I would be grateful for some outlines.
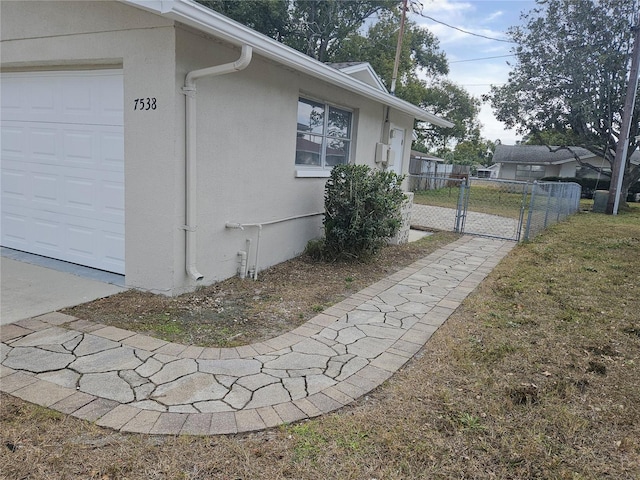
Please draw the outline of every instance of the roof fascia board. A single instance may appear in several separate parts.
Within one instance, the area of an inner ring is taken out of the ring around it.
[[[415,119],[443,127],[454,127],[452,123],[427,112],[420,108],[379,90],[351,77],[347,74],[319,62],[301,53],[192,1],[188,0],[120,0],[125,3],[178,21],[238,46],[246,44],[252,47],[255,53],[283,65],[376,101],[410,115]]]

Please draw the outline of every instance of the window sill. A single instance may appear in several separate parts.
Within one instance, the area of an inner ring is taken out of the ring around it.
[[[295,176],[297,178],[329,178],[331,174],[330,170],[312,169],[296,169]]]

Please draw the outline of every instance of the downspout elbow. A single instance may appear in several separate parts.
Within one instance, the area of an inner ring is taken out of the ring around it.
[[[242,48],[240,57],[234,62],[233,67],[235,71],[239,71],[245,69],[250,63],[252,59],[252,47],[248,45],[243,45]]]
[[[247,45],[242,45],[241,53],[237,60],[233,62],[195,70],[188,72],[185,79],[185,89],[190,90],[194,88],[197,80],[203,77],[214,76],[219,76],[240,71],[248,67],[252,59],[252,55],[253,51],[251,46]]]
[[[202,280],[205,277],[196,269],[195,265],[187,265],[187,268],[186,268],[188,276],[193,279],[193,280],[198,281]]]

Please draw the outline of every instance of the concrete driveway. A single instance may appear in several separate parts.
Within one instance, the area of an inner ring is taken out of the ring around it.
[[[108,296],[125,290],[123,276],[112,274],[53,260],[26,254],[3,248],[0,261],[1,277],[0,300],[0,325],[10,324],[19,320],[36,316]]]

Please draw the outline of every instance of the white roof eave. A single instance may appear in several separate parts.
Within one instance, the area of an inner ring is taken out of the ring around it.
[[[418,107],[368,85],[348,75],[322,63],[209,9],[190,0],[120,0],[123,2],[185,24],[235,45],[250,45],[256,54],[288,67],[378,102],[412,116],[417,120],[443,127],[454,127],[452,123],[425,111]]]

